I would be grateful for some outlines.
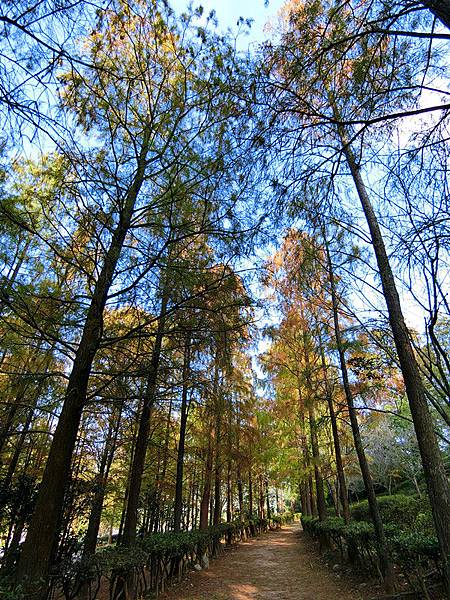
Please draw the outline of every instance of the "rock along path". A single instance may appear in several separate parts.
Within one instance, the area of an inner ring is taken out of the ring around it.
[[[291,525],[240,544],[227,551],[212,562],[208,570],[190,573],[187,579],[160,596],[160,600],[364,600],[364,595],[347,580],[342,579],[321,563],[310,542],[302,531],[300,525]]]

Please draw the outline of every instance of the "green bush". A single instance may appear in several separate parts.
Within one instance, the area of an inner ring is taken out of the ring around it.
[[[118,571],[130,572],[134,569],[146,565],[147,553],[141,548],[137,546],[132,548],[120,547],[112,547],[112,546],[95,553],[93,561],[101,572],[108,572],[113,570]]]
[[[428,535],[424,533],[414,532],[399,532],[388,541],[398,562],[409,564],[416,560],[427,559],[438,560],[440,555],[439,543],[436,537]]]
[[[400,527],[405,529],[416,528],[421,529],[426,522],[427,527],[432,524],[431,517],[431,511],[429,503],[426,498],[420,498],[416,496],[410,496],[399,494],[388,496],[381,496],[377,498],[378,503],[382,519],[384,523],[395,523]],[[352,518],[357,521],[371,521],[368,501],[365,500],[350,506]],[[417,522],[419,515],[423,515],[420,519],[420,526]]]
[[[210,537],[213,535],[212,532],[192,531],[187,532],[169,532],[153,534],[142,539],[139,543],[139,547],[148,555],[155,558],[173,558],[182,556],[186,553],[192,551],[198,545],[203,547],[207,547]]]
[[[302,527],[306,532],[314,534],[315,532],[315,526],[319,521],[317,517],[308,516],[306,515],[302,515],[301,518]]]
[[[315,530],[319,532],[335,534],[339,534],[343,533],[345,526],[345,522],[343,518],[339,517],[330,517],[323,521],[315,521],[314,526]]]
[[[379,498],[380,510],[384,523],[384,528],[392,557],[405,574],[410,572],[413,565],[427,566],[431,561],[439,565],[439,547],[437,538],[427,530],[431,528],[431,514],[427,500],[418,497],[397,495]],[[301,520],[304,530],[322,541],[326,539],[336,545],[344,556],[343,548],[351,549],[352,561],[356,558],[370,570],[377,560],[375,531],[370,519],[367,500],[351,506],[353,519],[347,526],[342,518],[330,517],[321,522],[317,518],[303,516]]]
[[[12,582],[8,577],[4,577],[0,575],[0,598],[3,600],[24,600],[24,596],[22,591],[20,587],[15,588]]]

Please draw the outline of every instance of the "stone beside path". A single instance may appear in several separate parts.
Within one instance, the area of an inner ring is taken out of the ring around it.
[[[329,569],[322,563],[298,523],[245,542],[226,550],[225,554],[212,561],[208,570],[190,573],[187,579],[176,585],[160,596],[160,600],[366,600],[362,590],[355,584]]]

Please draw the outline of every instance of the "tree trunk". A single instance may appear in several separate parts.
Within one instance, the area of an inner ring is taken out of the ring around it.
[[[345,523],[348,523],[350,519],[350,514],[348,498],[348,493],[343,465],[339,434],[336,416],[333,403],[333,397],[328,378],[324,350],[321,337],[319,335],[319,342],[321,357],[321,364],[325,386],[325,392],[332,428],[333,442],[335,454],[336,465],[339,493],[336,497],[337,512],[339,516],[339,498],[340,496],[342,507],[342,513]],[[329,255],[327,251],[328,271],[332,268],[329,259]],[[325,245],[327,241],[324,236]]]
[[[318,440],[317,435],[317,430],[313,405],[311,403],[308,409],[312,451],[314,464],[314,469],[316,486],[317,506],[319,518],[322,521],[326,519],[326,506],[323,481],[319,465],[320,457]]]
[[[209,438],[208,443],[208,447],[206,461],[205,465],[204,482],[203,492],[202,494],[200,506],[200,529],[207,529],[209,524],[208,515],[209,509],[211,488],[212,468],[213,456],[212,449],[212,445],[211,438]]]
[[[87,531],[84,539],[83,556],[86,557],[95,553],[99,528],[100,528],[102,510],[106,490],[106,486],[116,447],[117,438],[121,419],[122,405],[118,414],[115,418],[111,416],[100,465],[94,497],[92,502]]]
[[[181,406],[179,439],[177,455],[177,464],[175,492],[174,511],[174,531],[180,531],[181,523],[183,500],[183,481],[184,461],[185,443],[188,412],[188,400],[189,378],[191,354],[191,343],[190,334],[188,331],[185,336],[185,343],[183,363],[182,388]]]
[[[264,499],[263,478],[261,474],[259,476],[259,515],[261,519],[265,518],[264,501]]]
[[[221,458],[220,454],[221,434],[221,408],[219,399],[216,400],[216,424],[215,431],[216,435],[215,442],[215,452],[214,487],[214,502],[213,525],[218,525],[221,520],[222,505],[221,498]]]
[[[313,481],[311,473],[308,476],[308,485],[309,495],[308,493],[309,498],[311,511],[311,515],[315,517],[318,516],[318,512],[317,508],[316,499],[314,492],[314,488]]]
[[[156,473],[158,474],[158,480],[155,486],[154,517],[154,531],[157,532],[160,521],[160,515],[164,512],[163,505],[163,491],[166,478],[167,469],[169,464],[169,455],[170,451],[169,449],[171,426],[171,420],[173,401],[173,399],[171,395],[167,413],[164,446],[160,451],[158,448],[158,457]],[[160,456],[162,453],[162,458],[160,461]],[[160,471],[160,464],[162,464],[162,467]]]
[[[434,426],[425,395],[420,373],[404,319],[399,297],[378,221],[372,206],[357,163],[347,139],[341,128],[341,137],[346,157],[368,225],[376,258],[383,291],[389,315],[389,319],[400,364],[423,465],[436,531],[440,546],[446,590],[450,597],[450,574],[448,558],[450,550],[450,491],[443,461],[434,430]]]
[[[34,405],[28,412],[27,418],[22,430],[20,434],[19,440],[16,447],[10,462],[8,468],[5,478],[2,484],[5,489],[8,489],[10,486],[22,451],[35,411]]]
[[[243,486],[241,472],[239,467],[238,466],[236,475],[237,477],[238,498],[239,510],[239,515],[241,519],[243,518],[244,510],[244,501]]]
[[[204,487],[201,500],[200,509],[200,529],[206,529],[208,526],[208,514],[210,502],[212,473],[213,467],[213,452],[212,439],[214,435],[208,437],[208,445],[207,456],[205,466],[205,470]],[[213,385],[211,397],[211,405],[216,403],[219,383],[219,369],[217,356],[214,362],[214,372]]]
[[[150,430],[151,415],[155,400],[160,359],[165,326],[166,314],[168,300],[165,288],[162,295],[161,307],[149,371],[147,379],[145,394],[139,424],[133,460],[131,467],[128,498],[121,544],[128,547],[133,546],[136,540],[138,510],[138,506]]]
[[[306,516],[311,516],[310,511],[310,506],[308,502],[307,493],[307,489],[306,485],[304,481],[299,482],[299,490],[301,502],[301,510],[303,515]]]
[[[270,519],[271,517],[271,511],[269,493],[269,484],[267,476],[265,479],[265,494],[266,502],[267,518]]]
[[[300,379],[298,381],[299,410],[300,430],[300,444],[303,457],[303,462],[305,469],[305,474],[302,483],[300,484],[303,491],[302,502],[302,511],[307,516],[313,516],[313,512],[311,502],[311,497],[309,491],[309,476],[308,472],[309,468],[309,456],[306,432],[305,419],[305,408]]]
[[[232,473],[231,464],[231,460],[228,461],[227,476],[227,498],[226,519],[229,524],[233,518],[233,501],[232,497],[233,495],[232,490],[231,471]]]
[[[79,425],[86,398],[88,383],[93,361],[101,341],[103,328],[103,314],[113,277],[131,221],[135,204],[144,179],[150,136],[150,130],[147,126],[145,130],[134,180],[125,197],[122,211],[94,289],[80,341],[75,356],[67,387],[63,406],[53,438],[33,515],[23,547],[16,574],[16,581],[30,587],[28,596],[32,597],[33,582],[46,580],[52,559],[56,549],[59,527],[63,510],[65,492],[70,476],[71,461],[76,442]],[[42,589],[42,583],[38,583],[38,595]]]
[[[394,588],[394,575],[392,562],[388,551],[386,539],[370,472],[361,437],[360,430],[349,381],[344,349],[339,322],[338,302],[335,285],[334,274],[328,244],[326,244],[328,271],[331,293],[333,316],[335,339],[338,352],[345,395],[348,407],[354,442],[365,487],[371,516],[377,540],[377,553],[379,558],[381,571],[387,592],[392,592]]]

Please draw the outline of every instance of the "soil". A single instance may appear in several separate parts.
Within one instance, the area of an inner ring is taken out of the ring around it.
[[[364,600],[374,596],[366,587],[366,583],[350,578],[335,565],[330,569],[319,556],[311,542],[302,531],[300,525],[294,524],[245,542],[226,550],[225,554],[214,560],[207,570],[191,572],[184,581],[176,585],[164,594],[160,596],[160,600]]]

